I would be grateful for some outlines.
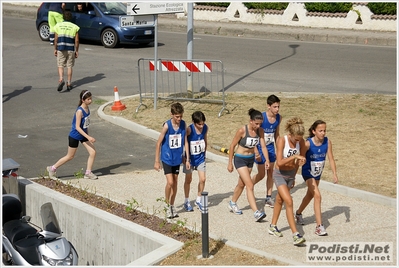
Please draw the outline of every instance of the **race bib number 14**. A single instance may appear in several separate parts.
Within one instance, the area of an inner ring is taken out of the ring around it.
[[[169,148],[172,149],[177,149],[181,147],[182,145],[182,141],[181,134],[176,134],[174,135],[169,135]]]

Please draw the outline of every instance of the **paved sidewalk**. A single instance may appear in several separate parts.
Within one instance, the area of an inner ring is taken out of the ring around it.
[[[236,215],[228,211],[227,204],[231,197],[238,178],[237,172],[229,173],[227,169],[227,158],[208,153],[206,190],[209,194],[209,231],[212,238],[224,240],[229,245],[247,250],[270,258],[274,258],[290,265],[331,265],[336,263],[314,263],[306,261],[306,253],[307,247],[297,247],[293,245],[292,235],[286,219],[285,210],[281,212],[278,225],[284,236],[280,238],[269,235],[267,231],[273,212],[271,208],[265,206],[267,217],[259,223],[254,221],[253,213],[248,204],[245,191],[238,201],[238,205],[243,211],[243,215]],[[337,265],[395,265],[397,261],[397,217],[396,199],[389,198],[322,181],[321,185],[323,201],[322,200],[323,221],[329,236],[321,237],[314,234],[315,222],[312,202],[303,213],[306,225],[298,227],[299,232],[303,234],[307,240],[307,244],[322,242],[392,242],[394,247],[393,262],[379,264],[367,262],[351,263],[337,263]],[[152,211],[162,209],[162,203],[156,200],[164,196],[165,178],[163,172],[158,172],[154,170],[138,170],[122,174],[102,176],[96,181],[71,179],[73,183],[119,202],[126,204],[128,200],[136,199],[144,212],[152,213]],[[202,220],[201,214],[197,209],[193,212],[185,212],[182,206],[184,198],[183,193],[184,175],[180,175],[176,203],[179,216],[178,220],[185,222],[187,227],[200,232]],[[106,115],[102,111],[105,104],[99,108],[98,113],[101,118],[125,128],[130,129],[153,138],[157,136],[157,132],[120,118]],[[306,187],[300,175],[292,192],[294,207],[298,207],[306,191]],[[264,180],[255,186],[255,193],[259,209],[264,207],[265,182]],[[198,180],[197,174],[194,173],[190,196],[192,200],[196,195],[195,191]]]

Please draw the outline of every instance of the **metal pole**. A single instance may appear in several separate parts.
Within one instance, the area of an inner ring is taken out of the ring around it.
[[[157,26],[158,16],[156,13],[155,18],[155,24],[154,43],[154,64],[155,68],[154,73],[154,110],[158,109],[157,108],[157,100],[158,96],[157,87],[157,78],[158,60],[158,30]]]
[[[202,192],[201,195],[201,202],[203,206],[202,217],[202,257],[204,258],[208,258],[209,256],[209,233],[208,214],[208,192]]]
[[[193,4],[194,3],[191,2],[187,3],[187,57],[188,61],[193,59]],[[187,92],[189,96],[189,97],[193,97],[193,84],[192,86],[193,80],[192,74],[191,72],[187,72]]]

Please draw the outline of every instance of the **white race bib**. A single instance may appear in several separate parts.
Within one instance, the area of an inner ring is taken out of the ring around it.
[[[321,175],[324,167],[324,162],[326,161],[311,161],[311,175],[314,177],[316,177]]]
[[[205,152],[205,142],[202,138],[202,140],[192,141],[190,141],[190,153],[193,155],[197,155],[203,152]]]
[[[259,142],[259,138],[258,137],[254,138],[250,137],[247,137],[246,142],[246,146],[247,148],[251,148],[255,147],[258,143]]]
[[[88,116],[82,119],[84,120],[83,127],[83,129],[85,129],[89,127],[90,123],[90,116]]]
[[[274,141],[274,133],[264,133],[265,144],[267,145],[273,143]]]
[[[181,136],[182,137],[180,133],[179,134],[169,135],[169,148],[172,149],[177,149],[181,147],[182,146],[181,142],[182,142]]]

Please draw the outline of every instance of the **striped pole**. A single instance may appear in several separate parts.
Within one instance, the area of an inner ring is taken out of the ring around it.
[[[214,149],[224,153],[229,154],[229,149],[221,147],[216,145],[212,145],[212,149],[213,147]]]

